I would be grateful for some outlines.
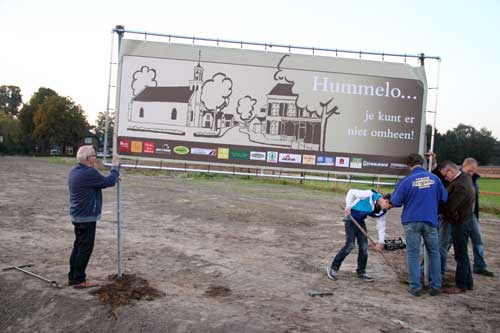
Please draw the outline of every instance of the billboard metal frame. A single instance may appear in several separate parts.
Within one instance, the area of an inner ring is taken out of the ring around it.
[[[120,51],[120,45],[125,33],[134,35],[143,36],[145,41],[150,37],[168,38],[169,43],[172,39],[190,41],[193,45],[197,42],[210,42],[219,47],[220,43],[238,45],[242,48],[246,46],[263,47],[265,51],[274,48],[284,49],[291,53],[295,50],[302,50],[311,51],[313,55],[318,51],[331,53],[337,57],[341,54],[353,56],[357,56],[361,59],[363,55],[368,56],[381,56],[381,61],[385,61],[385,57],[391,57],[402,58],[405,64],[408,58],[418,60],[421,66],[425,65],[425,59],[435,60],[437,64],[437,75],[434,87],[428,87],[428,90],[435,90],[433,110],[425,111],[433,114],[430,150],[434,149],[436,119],[437,115],[441,57],[437,56],[429,56],[422,53],[415,54],[376,52],[371,51],[339,49],[293,45],[267,43],[248,41],[178,35],[132,30],[127,30],[121,25],[116,25],[111,32],[111,39],[107,103],[105,117],[105,126],[103,160],[105,166],[110,167],[111,163],[107,162],[109,119],[109,112],[114,111],[116,120],[119,103],[119,94],[115,92],[115,108],[110,108],[111,90],[117,87],[121,74],[117,73],[117,83],[113,86],[112,81],[114,65],[119,67],[119,59],[114,63],[114,42],[116,33],[118,41],[117,55]],[[308,175],[304,172],[300,172],[300,177],[287,170],[283,172],[291,174],[283,174],[282,170],[276,169],[280,174],[268,174],[261,172],[228,171],[211,169],[209,164],[207,169],[170,167],[146,165],[138,165],[138,159],[135,164],[120,164],[120,167],[136,169],[146,169],[185,172],[195,172],[239,176],[250,176],[257,177],[291,179],[300,180],[327,181],[360,184],[394,186],[401,176],[394,176],[395,182],[380,181],[380,176],[377,181],[361,180],[349,178],[335,178],[313,175]],[[122,248],[121,225],[121,191],[120,180],[117,182],[117,227],[118,249],[118,277],[122,277]],[[117,127],[115,122],[113,141],[113,151],[117,150]],[[426,284],[428,284],[428,277],[427,264],[424,264],[424,272]],[[428,166],[429,171],[433,162],[430,158]],[[423,256],[427,259],[425,251]]]

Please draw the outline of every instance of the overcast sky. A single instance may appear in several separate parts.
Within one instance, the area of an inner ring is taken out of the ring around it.
[[[95,121],[96,114],[106,108],[111,38],[111,29],[118,24],[124,25],[126,29],[184,35],[332,48],[413,54],[422,53],[442,57],[437,122],[437,128],[442,132],[461,123],[491,130],[496,138],[500,138],[500,99],[497,86],[500,73],[500,1],[368,1],[256,1],[147,1],[118,1],[0,0],[0,85],[15,85],[20,87],[25,101],[41,86],[51,88],[61,95],[70,97],[84,108],[91,123]],[[427,60],[426,65],[429,86],[434,86],[436,80],[435,61]],[[435,107],[432,93],[427,103],[429,111]],[[418,65],[416,60],[407,60],[411,65]],[[432,121],[432,114],[428,113],[427,123]]]

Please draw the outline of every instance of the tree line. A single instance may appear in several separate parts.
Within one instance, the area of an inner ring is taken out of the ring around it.
[[[104,111],[98,114],[96,125],[89,125],[84,109],[69,97],[61,96],[49,88],[41,87],[33,95],[28,102],[23,103],[20,87],[3,85],[0,89],[0,153],[7,154],[48,154],[52,147],[60,147],[62,152],[67,147],[77,148],[86,136],[94,136],[102,144],[104,136],[105,120]],[[109,136],[112,137],[112,129],[113,123],[111,118]]]
[[[15,86],[4,85],[0,87],[0,153],[7,154],[31,154],[36,153],[47,154],[54,145],[62,147],[68,146],[77,147],[89,132],[93,134],[102,146],[105,130],[105,113],[100,111],[95,125],[90,125],[83,109],[69,97],[61,96],[51,89],[42,87],[36,91],[27,103],[23,103],[20,87]],[[450,160],[460,164],[466,157],[473,157],[482,165],[500,165],[500,141],[496,139],[488,129],[482,128],[478,130],[472,126],[460,124],[455,128],[444,132],[435,131],[435,141],[434,148],[439,160]],[[426,130],[427,148],[430,147],[432,126],[427,125]],[[108,142],[112,143],[113,119],[111,115],[108,136]]]

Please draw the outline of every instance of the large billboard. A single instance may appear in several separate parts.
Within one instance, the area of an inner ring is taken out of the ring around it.
[[[125,39],[121,42],[118,87],[117,149],[120,156],[144,159],[156,159],[194,163],[342,173],[400,175],[404,172],[403,159],[411,152],[423,152],[427,84],[423,67],[399,63],[322,56],[131,40]]]

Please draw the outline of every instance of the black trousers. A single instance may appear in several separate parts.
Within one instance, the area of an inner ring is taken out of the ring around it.
[[[86,281],[86,276],[85,271],[93,250],[96,230],[96,222],[86,222],[84,223],[73,223],[74,226],[75,240],[69,262],[70,264],[70,270],[68,274],[68,280],[70,284],[78,284]]]
[[[454,250],[456,263],[456,272],[455,277],[456,287],[463,289],[471,289],[473,286],[473,280],[469,258],[468,253],[467,245],[468,241],[467,224],[451,224],[451,230]]]

